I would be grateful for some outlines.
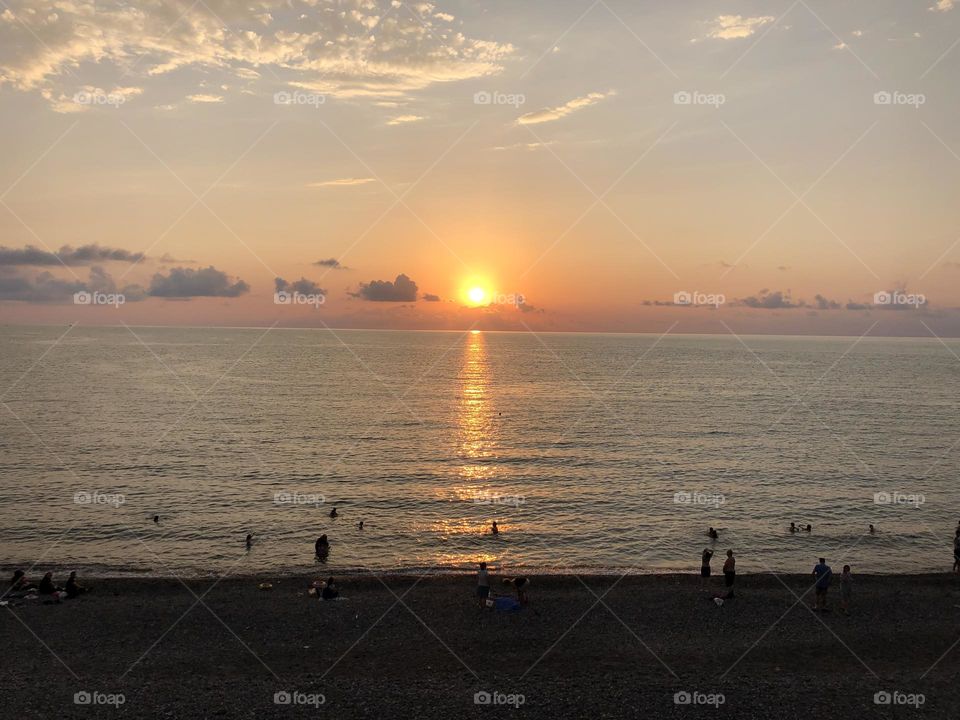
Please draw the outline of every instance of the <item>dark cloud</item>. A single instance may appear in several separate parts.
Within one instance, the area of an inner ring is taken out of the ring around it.
[[[426,293],[422,295],[422,300],[429,302],[438,302],[441,300],[440,296],[434,294]]]
[[[842,306],[839,302],[831,300],[817,293],[814,298],[816,308],[820,310],[830,310],[841,309]]]
[[[196,264],[196,260],[189,260],[179,259],[175,258],[168,253],[164,253],[157,261],[163,264]]]
[[[763,289],[756,295],[740,299],[738,303],[749,307],[759,309],[787,309],[803,307],[803,303],[798,304],[793,302],[788,291],[778,291],[772,292],[767,289]]]
[[[418,285],[405,274],[399,274],[394,282],[377,280],[367,283],[361,284],[358,292],[351,294],[356,297],[375,302],[411,302],[416,301],[418,292]]]
[[[120,261],[137,262],[145,258],[144,253],[133,253],[122,249],[103,247],[96,244],[89,244],[74,249],[69,246],[63,246],[56,253],[29,245],[23,248],[10,248],[0,245],[0,266],[32,266],[87,265],[97,262]]]
[[[171,268],[168,275],[157,273],[152,278],[149,289],[149,295],[157,297],[174,298],[203,297],[236,297],[249,291],[249,285],[241,279],[234,282],[223,272],[210,266],[199,270],[180,267]]]
[[[300,293],[304,295],[321,295],[326,296],[326,290],[322,289],[314,282],[305,278],[295,281],[291,283],[278,276],[275,280],[275,292],[293,292]]]
[[[335,258],[328,258],[319,260],[313,264],[316,266],[325,267],[337,270],[348,270],[351,269],[341,264],[339,260]]]
[[[545,310],[526,303],[522,302],[517,304],[517,308],[524,313],[544,313]]]
[[[40,303],[72,302],[75,293],[85,292],[118,293],[123,294],[127,303],[143,300],[147,295],[140,285],[129,285],[118,290],[113,278],[99,266],[90,268],[88,281],[84,281],[74,278],[66,279],[58,278],[46,270],[34,275],[25,275],[15,271],[0,273],[0,300]]]

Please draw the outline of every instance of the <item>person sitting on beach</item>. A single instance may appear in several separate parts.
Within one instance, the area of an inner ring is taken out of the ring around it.
[[[477,594],[480,609],[484,609],[490,592],[489,578],[486,563],[482,561],[479,565],[477,588]]]
[[[841,611],[844,615],[848,615],[849,605],[852,593],[852,577],[850,565],[844,565],[840,581],[840,587],[841,599],[840,603]]]
[[[734,586],[736,575],[736,569],[735,571],[736,561],[732,549],[728,549],[726,553],[727,557],[726,561],[724,562],[723,569],[725,581],[725,585],[728,590],[726,597],[730,598],[734,597]]]
[[[717,531],[712,527],[710,527],[707,534],[712,539],[718,539],[719,536]]]
[[[52,579],[52,572],[47,572],[43,577],[38,588],[38,593],[46,595],[53,594],[57,592],[61,592],[63,589],[56,586]]]
[[[321,597],[322,600],[334,600],[340,595],[334,583],[334,578],[330,577],[322,590]]]
[[[520,576],[515,578],[503,578],[503,584],[508,585],[513,585],[516,591],[518,603],[522,606],[526,606],[528,601],[526,593],[526,588],[530,582],[526,576]]]
[[[496,535],[499,534],[499,530],[498,525],[496,521],[493,521],[491,526],[491,530],[492,534]]]
[[[329,515],[331,518],[335,518],[339,516],[338,515],[337,508],[334,506],[330,512]]]
[[[78,584],[76,579],[77,571],[72,571],[69,576],[64,588],[65,591],[68,598],[73,599],[88,591],[88,588],[85,587]]]
[[[28,581],[23,570],[19,569],[14,572],[7,594],[25,594],[29,592],[37,590],[37,586],[28,582]]]
[[[315,542],[315,550],[317,555],[319,556],[329,552],[330,545],[326,534],[322,534]]]
[[[701,587],[704,587],[709,581],[711,574],[710,560],[712,559],[713,551],[708,548],[705,548],[702,553],[701,574]]]
[[[960,571],[960,528],[956,532],[954,540],[954,561],[953,570],[955,573]]]
[[[815,610],[827,611],[827,592],[832,580],[832,570],[826,563],[824,558],[819,558],[819,562],[815,567],[812,574],[816,577],[815,590]]]

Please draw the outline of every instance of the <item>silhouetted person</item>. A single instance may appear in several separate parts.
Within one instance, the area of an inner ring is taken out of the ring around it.
[[[875,528],[873,524],[870,524],[869,527],[869,532],[872,534],[876,533],[875,532]]]
[[[734,595],[734,585],[736,576],[735,563],[736,563],[732,549],[728,549],[726,553],[727,558],[723,566],[723,570],[725,579],[725,585],[728,590],[727,597],[731,599]]]
[[[493,521],[491,526],[491,530],[492,534],[496,535],[499,534],[499,530],[498,525],[496,521]]]
[[[153,522],[155,523],[159,523],[159,515],[154,515],[153,518]]]
[[[338,515],[337,508],[334,506],[330,512],[329,515],[331,518],[335,518],[339,516]]]
[[[717,531],[712,527],[710,527],[708,532],[708,536],[712,539],[718,539],[719,536]]]
[[[363,530],[364,528],[364,521],[360,520],[357,526],[359,530]]]
[[[710,549],[705,548],[702,553],[701,576],[701,587],[707,584],[711,575],[711,570],[710,563],[713,553]]]
[[[827,610],[827,592],[830,586],[832,578],[832,569],[826,564],[825,559],[821,557],[812,574],[816,577],[815,590],[815,610]]]
[[[792,534],[798,531],[798,529],[793,521],[792,523],[791,521],[789,530]]]
[[[329,551],[329,542],[326,534],[322,534],[316,541],[315,544],[315,550],[317,555],[320,555],[324,553]]]
[[[52,572],[47,572],[43,577],[39,585],[38,590],[39,594],[44,594],[48,595],[62,590],[62,588],[57,587],[52,580]]]
[[[15,593],[24,593],[37,590],[37,586],[28,582],[23,570],[19,569],[14,572],[8,592]]]
[[[245,540],[246,548],[248,551],[252,548],[253,540],[253,535],[248,533]]]
[[[87,592],[88,588],[79,585],[76,580],[76,571],[72,571],[69,576],[64,588],[68,598],[77,598],[83,593]]]
[[[806,532],[812,532],[812,525],[808,524],[805,529]]]
[[[327,582],[322,591],[321,596],[322,600],[332,600],[337,598],[339,594],[338,590],[335,586],[333,577],[330,577]]]

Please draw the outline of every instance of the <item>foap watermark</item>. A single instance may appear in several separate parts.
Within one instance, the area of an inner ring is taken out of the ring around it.
[[[82,705],[89,706],[93,705],[100,706],[111,706],[118,708],[126,702],[125,695],[121,693],[108,693],[97,691],[88,691],[84,690],[74,693],[73,699],[74,705]]]
[[[506,505],[516,507],[525,503],[525,497],[520,495],[492,493],[488,491],[479,491],[474,496],[474,503],[486,505]]]
[[[701,705],[717,707],[725,703],[725,696],[721,693],[705,693],[695,690],[693,691],[680,691],[675,693],[673,697],[675,705]]]
[[[325,703],[326,699],[324,695],[320,693],[307,693],[294,690],[285,690],[274,693],[273,698],[274,705],[283,705],[306,706],[317,708]]]
[[[273,97],[273,101],[275,105],[290,106],[311,106],[317,109],[326,102],[326,96],[322,94],[305,92],[297,90],[292,92],[288,91],[280,91],[275,93]]]
[[[82,90],[74,94],[73,101],[79,105],[90,106],[101,106],[118,108],[126,102],[126,94],[115,92],[107,92],[97,89],[92,90]]]
[[[724,94],[716,93],[705,93],[698,91],[688,91],[684,90],[674,93],[673,99],[674,105],[703,105],[712,106],[718,109],[725,104],[726,99]]]
[[[696,491],[679,491],[674,494],[673,499],[674,504],[683,505],[693,505],[717,508],[725,503],[725,498],[723,494],[715,493],[707,493]]]
[[[883,306],[890,306],[911,307],[918,308],[927,304],[927,300],[924,294],[916,293],[908,293],[901,291],[879,291],[874,294],[874,305]]]
[[[126,303],[126,297],[121,293],[108,293],[96,291],[80,291],[73,294],[73,303],[76,305],[110,305],[116,308]]]
[[[490,692],[484,691],[480,691],[474,694],[474,705],[501,705],[510,706],[517,708],[525,703],[525,696],[522,694],[511,693],[509,694],[496,691]]]
[[[505,93],[497,91],[479,91],[474,94],[473,99],[474,104],[479,105],[506,105],[518,108],[526,102],[525,95],[517,93]]]
[[[674,292],[673,301],[675,305],[690,306],[711,306],[717,308],[721,305],[725,304],[726,300],[725,295],[718,293],[707,293],[696,291],[691,292],[685,291]]]
[[[899,91],[884,91],[875,92],[873,98],[875,105],[902,105],[911,106],[917,109],[926,103],[926,96],[921,93],[906,93]]]
[[[77,491],[74,495],[73,500],[75,504],[82,505],[108,505],[117,509],[125,503],[125,496],[120,493],[103,492],[98,489],[93,491]]]
[[[277,491],[274,495],[274,505],[301,505],[306,506],[311,505],[318,507],[325,503],[325,498],[322,494],[308,493],[301,493],[294,491]]]
[[[518,293],[494,293],[491,297],[491,305],[512,305],[518,307],[525,305],[525,296]]]
[[[901,505],[910,506],[918,508],[925,503],[925,496],[920,493],[904,493],[897,491],[891,492],[879,492],[874,494],[874,503],[878,505]]]
[[[318,308],[325,303],[325,295],[318,293],[304,293],[297,291],[282,290],[274,293],[274,303],[280,305],[310,305]]]
[[[879,691],[875,693],[873,699],[875,705],[892,706],[906,706],[918,708],[924,704],[926,699],[924,694],[920,693],[906,693],[896,690],[891,691]]]

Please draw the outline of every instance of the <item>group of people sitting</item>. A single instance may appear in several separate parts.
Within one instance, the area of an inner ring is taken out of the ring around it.
[[[74,599],[87,592],[88,588],[78,584],[75,571],[71,572],[66,583],[63,587],[57,586],[53,580],[52,572],[47,572],[38,584],[31,583],[23,570],[17,569],[11,579],[10,585],[3,597],[16,598],[26,598],[32,596],[52,596],[56,599],[63,597]]]

